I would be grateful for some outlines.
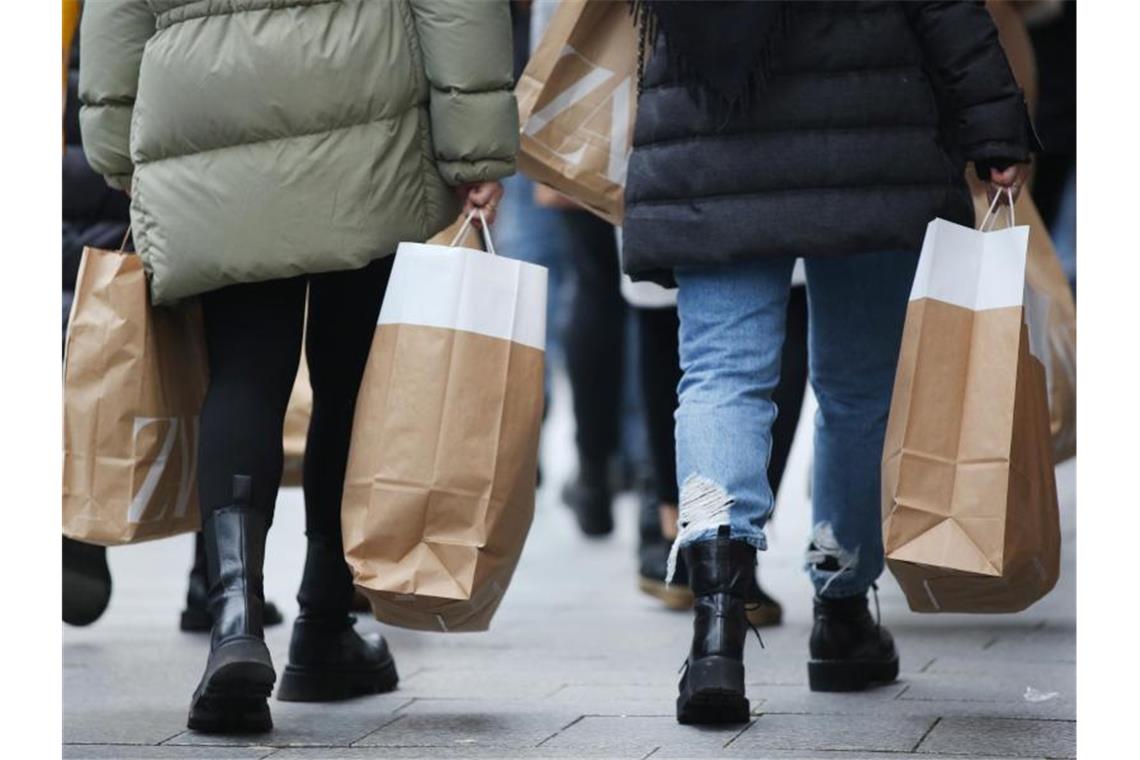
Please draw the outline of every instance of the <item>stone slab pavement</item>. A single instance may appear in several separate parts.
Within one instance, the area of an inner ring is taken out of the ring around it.
[[[588,541],[579,535],[557,492],[574,467],[564,380],[559,380],[543,446],[545,484],[540,491],[533,530],[512,585],[489,633],[447,635],[402,631],[363,620],[365,630],[383,630],[397,659],[401,680],[398,692],[338,704],[302,705],[270,701],[276,729],[265,736],[225,739],[186,731],[187,704],[206,658],[207,638],[176,629],[193,543],[189,536],[109,551],[115,588],[109,612],[91,628],[64,628],[64,758],[213,758],[295,760],[318,758],[878,758],[1067,758],[1075,756],[1075,462],[1058,468],[1065,547],[1061,580],[1051,595],[1021,614],[994,616],[912,614],[889,574],[880,581],[882,614],[901,648],[902,673],[898,683],[859,695],[813,694],[805,686],[811,588],[799,565],[811,526],[807,484],[811,413],[805,415],[770,532],[771,550],[760,558],[763,583],[786,607],[785,625],[763,631],[764,649],[752,641],[747,650],[747,682],[754,715],[749,725],[718,729],[679,726],[673,716],[678,671],[688,647],[689,615],[667,611],[636,590],[636,500],[627,494],[617,503],[618,530],[609,540]],[[266,593],[286,612],[287,622],[266,632],[276,665],[283,668],[304,553],[302,499],[298,488],[283,490],[267,552]]]

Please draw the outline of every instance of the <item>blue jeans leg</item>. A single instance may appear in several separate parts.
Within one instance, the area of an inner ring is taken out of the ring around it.
[[[763,529],[775,501],[766,475],[771,442],[771,429],[777,410],[770,397],[778,382],[793,259],[777,258],[725,266],[677,268],[680,360],[683,374],[678,388],[679,404],[676,414],[677,476],[680,494],[678,547],[714,538],[720,525],[730,524],[731,537],[766,549]]]
[[[880,510],[881,456],[906,308],[919,253],[885,252],[844,257],[812,259],[805,261],[809,304],[809,369],[812,386],[819,403],[815,427],[812,503],[814,528],[805,564],[818,595],[833,598],[863,594],[881,573],[884,565]]]

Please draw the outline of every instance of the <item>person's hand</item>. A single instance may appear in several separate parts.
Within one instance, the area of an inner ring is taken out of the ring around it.
[[[497,181],[464,184],[455,188],[457,195],[464,204],[462,214],[467,215],[478,209],[482,210],[488,224],[494,223],[496,208],[504,193],[503,185]],[[477,226],[482,226],[479,217],[475,217],[472,222]]]
[[[1029,176],[1029,163],[1021,163],[1011,165],[1002,171],[991,167],[987,190],[988,200],[992,203],[996,195],[1000,194],[1006,199],[1006,190],[1012,191],[1013,199],[1016,201]],[[998,203],[1008,202],[1007,200],[1003,200]]]

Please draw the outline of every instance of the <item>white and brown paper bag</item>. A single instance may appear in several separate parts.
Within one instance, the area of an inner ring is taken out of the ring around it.
[[[1045,331],[1027,325],[1025,301],[1028,228],[1023,226],[986,233],[938,219],[929,223],[907,313],[884,448],[883,473],[883,531],[887,564],[905,593],[912,610],[926,612],[1012,612],[1026,608],[1053,588],[1059,573],[1060,535],[1044,369],[1040,360]]]
[[[543,405],[546,269],[535,265],[468,248],[403,242],[399,247],[357,401],[342,509],[342,526],[346,556],[358,590],[370,600],[377,619],[401,627],[440,631],[485,631],[511,579],[533,517],[537,466],[537,448]]]
[[[615,225],[622,223],[623,198],[636,106],[637,41],[634,22],[627,3],[568,0],[560,3],[515,89],[520,115],[520,138],[519,169],[527,176],[549,186]]]
[[[68,537],[102,546],[131,543],[199,530],[196,479],[197,419],[208,379],[199,305],[194,301],[175,306],[151,306],[144,269],[137,255],[87,248],[81,262],[65,348],[64,385],[63,532]]]

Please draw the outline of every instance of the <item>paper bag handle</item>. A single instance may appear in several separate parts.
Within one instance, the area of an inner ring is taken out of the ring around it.
[[[996,223],[998,216],[995,212],[998,202],[1001,198],[1004,191],[1008,196],[1008,210],[1010,223],[1009,227],[1016,226],[1013,193],[1011,188],[1004,188],[995,194],[987,212],[979,227],[979,231],[987,231],[987,223]]]
[[[450,244],[451,247],[456,246],[466,233],[475,215],[478,214],[481,224],[482,237],[487,251],[492,255],[496,255],[486,219],[482,210],[477,208],[470,212]]]

